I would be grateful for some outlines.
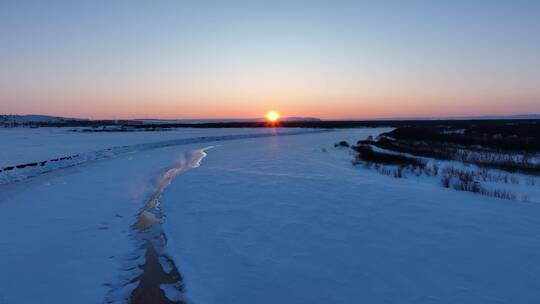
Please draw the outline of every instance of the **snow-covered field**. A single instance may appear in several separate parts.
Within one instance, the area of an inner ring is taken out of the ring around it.
[[[126,132],[120,133],[110,132],[69,132],[78,128],[0,128],[0,139],[2,143],[2,149],[0,149],[0,168],[5,166],[45,160],[62,156],[90,152],[111,147],[132,145],[157,142],[177,139],[238,134],[270,133],[272,129],[235,129],[181,129],[163,132]],[[291,131],[299,129],[289,129],[281,131]]]
[[[45,160],[65,155],[90,153],[114,147],[131,147],[109,157],[96,158],[20,181],[0,185],[0,303],[102,303],[108,299],[119,302],[135,288],[134,284],[115,289],[141,270],[129,268],[130,262],[141,259],[132,227],[139,213],[156,192],[163,190],[160,208],[167,219],[161,227],[168,240],[165,250],[177,265],[185,285],[185,297],[191,303],[540,303],[540,204],[533,202],[525,203],[502,200],[443,188],[421,179],[395,179],[352,164],[349,150],[332,147],[339,140],[355,141],[388,130],[382,129],[356,129],[280,136],[252,137],[256,134],[272,135],[269,129],[189,129],[167,132],[105,133],[69,133],[62,129],[0,129],[2,144],[0,167]],[[175,176],[167,187],[162,189],[163,174],[184,165],[189,152],[212,146],[200,164]],[[277,130],[281,132],[309,132],[313,130]],[[170,286],[162,286],[171,295]],[[201,142],[200,137],[213,137]]]
[[[0,168],[0,184],[4,184],[18,181],[55,170],[85,163],[92,161],[101,160],[146,150],[192,143],[203,143],[237,139],[278,135],[293,135],[297,133],[314,132],[324,132],[320,130],[294,129],[259,129],[217,129],[202,131],[187,129],[180,131],[146,132],[138,132],[126,133],[122,132],[110,133],[108,136],[102,133],[89,133],[95,136],[87,136],[88,133],[75,133],[68,129],[45,129],[41,131],[32,131],[31,135],[21,136],[21,131],[7,131],[6,142],[10,143],[4,148],[5,159],[11,160],[12,164]]]

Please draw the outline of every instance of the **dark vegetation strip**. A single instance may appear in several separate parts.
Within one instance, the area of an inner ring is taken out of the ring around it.
[[[417,156],[427,157],[445,160],[453,160],[477,165],[483,167],[498,169],[510,172],[517,172],[540,175],[540,164],[533,159],[540,153],[540,125],[514,124],[504,124],[500,122],[490,128],[480,127],[473,124],[461,129],[454,129],[447,126],[430,128],[424,127],[402,127],[383,134],[376,140],[371,139],[359,141],[360,145],[374,146],[391,151],[406,153]]]
[[[426,162],[420,159],[401,155],[386,153],[375,151],[369,146],[365,145],[356,145],[351,148],[358,153],[356,156],[356,161],[363,161],[389,165],[409,166],[416,167],[424,168],[426,166]]]
[[[520,180],[515,176],[501,173],[491,174],[486,168],[536,175],[540,174],[540,165],[537,159],[540,155],[540,123],[536,120],[492,120],[478,121],[471,120],[467,121],[411,121],[394,124],[397,128],[392,131],[382,134],[376,139],[359,140],[356,145],[351,146],[346,142],[337,142],[336,147],[350,147],[357,152],[353,164],[363,164],[369,168],[373,168],[385,175],[392,175],[397,178],[405,178],[407,173],[430,176],[440,175],[440,186],[460,191],[466,191],[497,198],[512,200],[516,200],[516,195],[503,189],[489,189],[483,186],[481,182],[497,182],[517,184]],[[441,169],[435,164],[427,165],[420,157],[463,162],[473,164],[484,168],[471,170],[448,167]],[[527,201],[527,196],[522,196],[521,201]],[[407,155],[391,154],[402,153]]]
[[[457,145],[467,147],[478,146],[496,150],[534,152],[540,150],[540,124],[505,124],[501,123],[490,127],[473,125],[465,126],[460,130],[449,127],[423,127],[419,126],[409,127],[400,127],[384,135],[399,140],[432,142]]]
[[[358,142],[359,144],[370,145],[392,151],[406,153],[417,156],[434,158],[442,160],[454,160],[477,165],[483,167],[498,169],[510,172],[518,172],[535,175],[540,173],[540,164],[532,162],[526,154],[518,159],[518,152],[514,153],[507,151],[502,152],[498,151],[484,149],[480,150],[476,147],[471,148],[441,143],[425,141],[415,141],[393,140],[383,137],[376,141],[367,140]]]
[[[143,123],[139,121],[121,120],[88,120],[74,121],[30,123],[20,124],[21,126],[40,127],[88,127],[111,126],[126,126],[143,129],[152,128],[157,128],[161,129],[168,128],[251,128],[271,127],[318,128],[345,128],[368,127],[399,127],[412,126],[429,127],[444,126],[452,128],[461,128],[473,125],[480,130],[491,130],[495,127],[499,127],[504,124],[511,125],[517,125],[523,128],[523,132],[530,133],[527,126],[532,126],[535,128],[540,128],[540,120],[536,119],[474,119],[470,120],[464,119],[458,120],[348,120],[332,121],[328,120],[320,121],[283,121],[276,125],[270,125],[265,122],[219,122],[197,123],[171,123],[157,124]]]
[[[447,188],[451,188],[458,191],[465,191],[502,199],[512,200],[516,200],[516,195],[509,191],[500,189],[490,190],[484,187],[479,181],[480,177],[478,172],[472,170],[458,169],[453,167],[450,167],[442,169],[441,186]]]
[[[500,181],[506,183],[519,183],[519,181],[505,175],[494,175],[484,170],[475,171],[450,167],[445,167],[441,171],[437,165],[428,166],[425,161],[417,158],[375,151],[369,145],[357,145],[350,147],[358,153],[353,161],[353,165],[363,164],[368,168],[373,168],[383,175],[392,176],[396,178],[405,178],[407,173],[411,173],[417,175],[436,176],[440,174],[440,184],[442,187],[449,188],[459,191],[465,191],[486,196],[509,200],[516,200],[517,196],[511,192],[503,189],[492,189],[485,188],[480,181]],[[346,146],[340,143],[335,145],[337,147],[342,147]],[[393,170],[384,166],[394,166]],[[522,201],[527,201],[527,197],[522,197]]]

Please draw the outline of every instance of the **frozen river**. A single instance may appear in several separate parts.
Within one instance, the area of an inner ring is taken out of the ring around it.
[[[351,164],[352,154],[346,149],[334,148],[333,144],[344,139],[353,142],[387,130],[381,129],[349,129],[328,132],[278,136],[230,138],[209,143],[195,141],[131,151],[110,157],[56,170],[18,182],[0,185],[0,258],[3,270],[0,274],[0,303],[122,303],[138,294],[163,293],[168,301],[185,300],[193,303],[400,303],[537,303],[540,298],[540,241],[540,208],[538,204],[510,202],[447,189],[412,179],[395,179]],[[50,138],[45,145],[52,150],[39,153],[40,147],[24,148],[35,132],[42,141],[45,130],[23,130],[9,131],[25,138],[24,143],[3,152],[5,165],[48,159],[62,154],[85,153],[116,146],[147,144],[172,140],[217,136],[268,134],[269,130],[201,130],[162,134],[140,133],[122,139],[123,134],[93,134],[79,146],[72,141],[73,134],[53,130],[58,142]],[[160,282],[152,272],[161,267],[158,276],[171,275]],[[154,263],[152,269],[140,267],[150,260]]]

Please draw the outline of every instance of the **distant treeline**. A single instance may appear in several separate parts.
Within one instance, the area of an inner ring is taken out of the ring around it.
[[[540,120],[534,119],[524,119],[520,120],[510,119],[506,119],[496,120],[491,120],[363,120],[323,121],[284,121],[275,125],[271,125],[265,122],[219,122],[197,123],[171,123],[157,124],[145,123],[135,120],[71,120],[56,122],[32,122],[19,124],[20,126],[39,127],[88,127],[111,126],[127,126],[137,128],[256,128],[273,127],[296,128],[325,128],[329,129],[340,128],[375,127],[420,127],[475,130],[480,133],[487,132],[491,133],[496,132],[503,134],[510,132],[519,137],[530,134],[535,130],[536,132],[540,131]]]
[[[531,123],[513,122],[511,123],[504,123],[484,125],[471,124],[461,128],[439,127],[435,126],[431,127],[423,127],[419,126],[398,128],[384,135],[397,140],[416,141],[426,141],[438,143],[448,143],[468,147],[479,146],[498,150],[519,151],[540,151],[540,123]]]
[[[354,148],[360,153],[360,146],[362,151],[369,147],[375,147],[389,151],[404,153],[415,156],[457,161],[475,164],[482,167],[488,167],[513,172],[518,172],[534,174],[540,174],[540,164],[538,158],[540,151],[540,124],[533,122],[526,122],[516,121],[509,123],[504,123],[500,121],[490,121],[489,125],[468,124],[457,127],[441,126],[413,126],[399,127],[392,131],[382,134],[376,139],[360,140]]]
[[[113,126],[130,126],[141,125],[142,122],[126,120],[62,120],[64,121],[43,122],[35,121],[27,122],[5,121],[0,121],[0,127],[90,127]]]

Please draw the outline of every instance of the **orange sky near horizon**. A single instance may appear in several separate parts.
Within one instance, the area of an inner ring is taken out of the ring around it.
[[[0,114],[39,114],[79,118],[108,119],[159,118],[163,119],[260,118],[271,108],[281,112],[283,117],[317,117],[323,119],[358,119],[404,117],[436,117],[527,114],[540,113],[540,1],[455,1],[448,3],[441,1],[354,1],[343,3],[332,1],[288,1],[282,2],[232,1],[214,1],[211,6],[198,1],[131,2],[90,2],[83,6],[76,2],[59,2],[51,3],[7,1],[0,4]]]
[[[163,88],[159,90],[140,90],[126,94],[122,91],[85,91],[66,94],[64,90],[59,93],[43,92],[38,94],[51,97],[39,103],[13,103],[5,105],[1,111],[5,114],[39,114],[68,117],[98,119],[133,119],[137,118],[176,119],[260,118],[269,110],[274,109],[280,112],[283,117],[315,117],[323,119],[365,119],[403,117],[433,117],[528,114],[540,113],[540,106],[536,99],[525,96],[490,96],[474,92],[475,98],[463,98],[459,92],[453,95],[448,92],[425,92],[421,94],[405,90],[395,91],[391,94],[379,95],[375,92],[364,94],[359,90],[332,92],[322,90],[308,94],[303,90],[292,88],[279,94],[267,89],[258,93],[254,90],[230,91],[217,89],[211,94],[186,94],[182,91]],[[9,100],[26,100],[25,95],[10,96]],[[519,108],[515,107],[515,103],[520,104]],[[28,92],[33,95],[37,92]]]
[[[274,109],[280,113],[282,117],[312,117],[324,119],[365,119],[409,117],[441,117],[464,116],[531,114],[539,113],[537,111],[524,111],[507,107],[504,102],[497,103],[497,101],[487,104],[471,103],[467,105],[459,104],[454,105],[450,102],[443,104],[427,105],[421,102],[403,101],[387,101],[333,102],[304,103],[290,102],[262,102],[250,104],[247,102],[235,107],[228,103],[188,102],[161,102],[157,101],[149,102],[150,106],[141,102],[130,102],[124,106],[119,106],[117,102],[113,103],[101,102],[94,102],[90,101],[81,102],[76,109],[60,105],[58,109],[54,109],[54,103],[50,103],[42,108],[38,107],[22,112],[3,112],[7,114],[38,114],[79,118],[102,119],[180,119],[259,118],[263,117],[267,111]],[[535,106],[536,102],[530,101],[531,109]]]

